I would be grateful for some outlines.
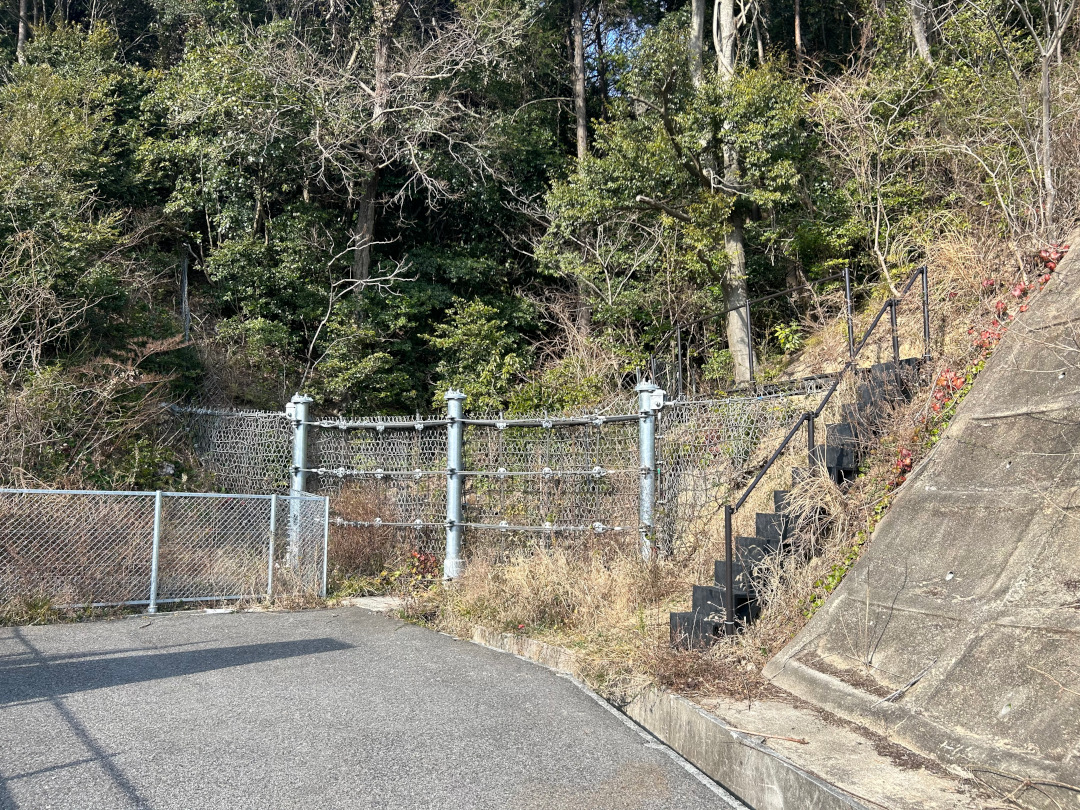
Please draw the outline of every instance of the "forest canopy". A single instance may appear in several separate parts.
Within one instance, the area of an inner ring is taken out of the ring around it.
[[[325,413],[415,413],[437,409],[448,386],[464,390],[473,409],[516,411],[593,406],[672,361],[702,389],[719,390],[747,382],[751,339],[758,365],[798,347],[807,323],[780,299],[749,325],[744,316],[747,298],[820,283],[825,293],[845,269],[864,290],[892,284],[927,258],[931,246],[961,233],[999,241],[1018,253],[1064,235],[1077,221],[1080,114],[1077,0],[971,0],[924,5],[921,0],[574,0],[562,3],[503,0],[8,0],[0,15],[0,387],[7,402],[7,448],[0,467],[8,481],[151,486],[169,468],[154,429],[163,402],[178,401],[278,410],[295,390],[311,394]]]

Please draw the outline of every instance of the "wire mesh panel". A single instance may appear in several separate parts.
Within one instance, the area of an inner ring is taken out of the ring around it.
[[[478,417],[465,429],[464,446],[465,485],[464,520],[467,548],[481,546],[509,549],[538,543],[566,548],[637,547],[639,482],[638,423],[636,415],[626,422],[585,415],[578,418],[579,424],[565,424],[541,415],[520,420],[534,423],[523,427],[497,417]]]
[[[277,528],[274,549],[274,593],[315,594],[321,592],[326,564],[327,541],[325,520],[328,516],[324,498],[302,497],[284,497],[278,499]]]
[[[258,597],[269,593],[272,569],[274,595],[320,593],[325,562],[326,500],[315,496],[277,497],[275,510],[271,496],[160,493],[161,513],[156,515],[157,493],[19,490],[0,490],[0,609],[10,602],[36,600],[54,607],[161,603]],[[153,585],[155,523],[158,527],[156,590]],[[271,512],[276,511],[276,529],[271,546]]]
[[[447,437],[445,420],[395,417],[371,417],[359,422],[341,419],[310,422],[308,491],[331,497],[331,508],[336,518],[331,527],[331,545],[338,549],[362,543],[380,547],[392,546],[430,554],[442,554],[445,544]]]
[[[40,599],[58,605],[135,602],[149,599],[153,536],[154,494],[109,494],[66,492],[0,491],[0,605],[10,599]]]
[[[292,426],[284,413],[252,411],[230,411],[173,407],[173,412],[182,422],[184,430],[189,434],[195,454],[205,471],[211,474],[216,485],[223,491],[262,494],[288,491],[292,457]]]
[[[163,498],[162,525],[159,556],[158,601],[201,599],[210,596],[225,598],[244,598],[266,593],[267,587],[270,514],[270,500],[233,497],[191,497],[174,496]]]
[[[674,554],[691,553],[698,547],[715,539],[710,534],[722,529],[723,508],[755,463],[759,461],[760,448],[770,449],[776,444],[766,440],[771,437],[780,437],[807,407],[807,394],[792,396],[779,394],[774,396],[698,401],[678,401],[670,403],[661,413],[657,453],[659,468],[657,531],[661,548]]]

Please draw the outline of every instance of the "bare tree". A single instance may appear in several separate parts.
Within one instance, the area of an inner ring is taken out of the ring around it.
[[[1000,6],[981,0],[967,0],[965,5],[983,18],[998,43],[998,56],[1006,66],[1014,91],[1012,99],[1001,98],[1001,85],[992,84],[993,77],[984,76],[985,67],[971,64],[973,76],[980,82],[989,81],[996,98],[994,109],[984,111],[988,119],[982,129],[992,133],[1001,132],[1007,137],[991,136],[983,144],[978,132],[961,142],[947,144],[948,148],[975,160],[988,174],[1014,234],[1024,230],[1014,202],[1006,202],[1015,196],[1019,179],[1010,167],[1015,159],[1009,152],[1020,155],[1038,195],[1038,203],[1031,217],[1035,229],[1048,236],[1054,236],[1058,223],[1058,175],[1062,169],[1055,157],[1056,130],[1060,111],[1054,106],[1063,104],[1062,83],[1054,77],[1063,67],[1060,56],[1062,40],[1074,18],[1079,0],[1037,0],[1033,3],[1011,0],[1007,1],[1026,30],[1037,56],[1038,79],[1036,84],[1020,61],[999,13]],[[979,110],[971,110],[966,120],[974,130],[980,125]],[[1003,103],[1017,111],[1015,116],[1002,115],[1000,107]],[[988,151],[1000,153],[1000,157],[987,156]]]
[[[476,70],[497,70],[507,63],[519,40],[524,22],[523,12],[507,12],[495,3],[471,3],[458,8],[425,5],[421,0],[377,0],[366,18],[359,9],[346,8],[353,49],[320,47],[319,32],[308,30],[305,19],[296,19],[288,36],[249,31],[248,44],[254,66],[278,91],[281,112],[299,108],[310,129],[296,134],[308,154],[307,181],[347,197],[356,212],[349,249],[353,252],[351,278],[362,286],[371,276],[371,256],[379,214],[419,193],[434,207],[455,194],[442,167],[447,161],[471,172],[491,172],[484,149],[492,118],[475,104],[472,77]],[[283,114],[268,122],[271,129],[290,125]],[[385,188],[392,167],[397,186]]]

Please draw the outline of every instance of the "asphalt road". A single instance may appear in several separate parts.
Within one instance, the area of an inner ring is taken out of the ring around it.
[[[407,810],[414,808],[656,808],[726,808],[734,806],[721,790],[571,680],[528,662],[356,608],[288,613],[172,614],[42,627],[0,628],[0,808],[86,810],[242,808],[328,808]]]

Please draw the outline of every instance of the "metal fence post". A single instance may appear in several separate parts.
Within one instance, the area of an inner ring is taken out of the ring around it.
[[[894,298],[890,300],[890,321],[892,336],[892,344],[893,362],[898,364],[900,357],[899,338],[897,324],[897,311],[898,299]]]
[[[155,491],[155,507],[153,527],[153,537],[149,602],[147,612],[152,614],[157,612],[157,602],[159,567],[159,557],[162,520],[162,491]]]
[[[273,593],[273,581],[274,567],[275,547],[277,524],[277,515],[278,497],[276,493],[271,495],[270,511],[268,553],[268,565],[267,576],[268,582],[266,596],[268,601],[272,599]]]
[[[296,497],[305,493],[307,480],[307,447],[308,431],[307,426],[308,406],[313,400],[309,396],[296,393],[286,407],[286,413],[293,425],[293,458],[291,472],[289,512],[289,542],[287,554],[287,564],[291,567],[298,565],[300,554],[300,529],[302,502]]]
[[[451,389],[445,395],[447,406],[447,456],[446,517],[446,544],[443,571],[443,579],[450,580],[457,578],[462,571],[463,561],[461,557],[463,476],[462,472],[464,468],[463,449],[464,426],[461,420],[464,414],[464,393]]]
[[[640,481],[639,494],[639,524],[642,559],[649,559],[652,552],[654,533],[654,509],[657,472],[656,457],[656,425],[657,413],[663,406],[664,391],[648,381],[643,381],[634,388],[638,392]]]
[[[321,589],[320,594],[323,599],[327,594],[328,549],[329,531],[330,505],[329,496],[324,497],[324,521],[323,544],[322,574],[321,581]]]
[[[854,359],[854,336],[853,313],[851,288],[850,267],[846,265],[844,270],[845,292],[845,304],[847,327],[847,334],[849,353],[849,359]]]
[[[726,567],[724,587],[724,616],[725,635],[732,637],[735,633],[734,575],[734,549],[732,519],[733,515],[733,508],[731,504],[724,504],[725,553]]]
[[[922,266],[922,288],[924,352],[923,359],[928,362],[931,358],[929,297],[928,278],[928,265]]]

